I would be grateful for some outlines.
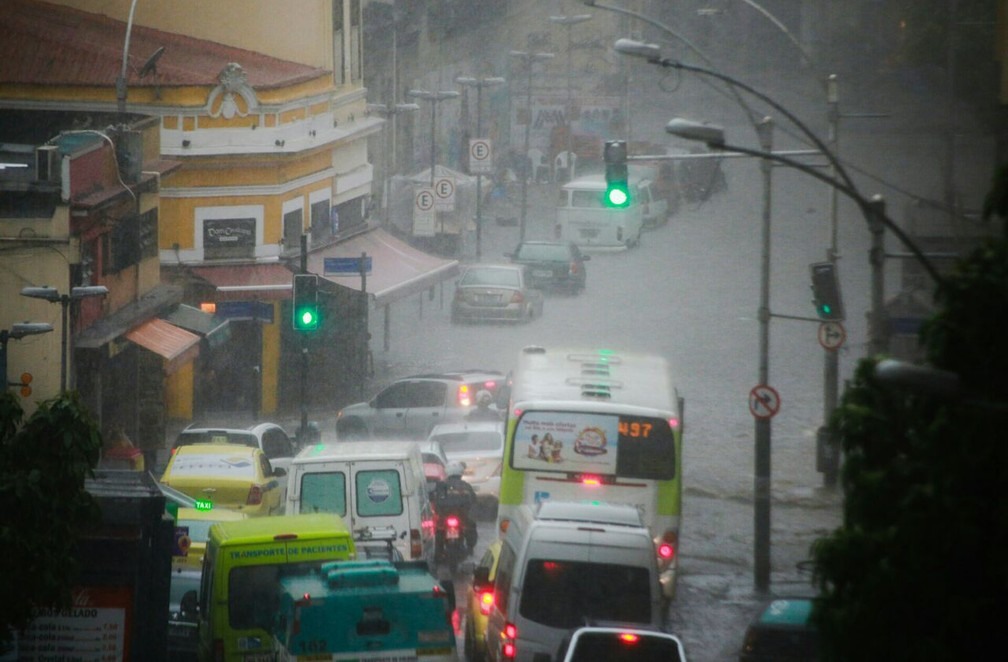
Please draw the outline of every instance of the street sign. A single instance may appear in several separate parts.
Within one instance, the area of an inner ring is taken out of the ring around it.
[[[772,387],[768,385],[757,385],[750,391],[749,398],[749,408],[753,416],[758,419],[768,419],[774,417],[779,410],[781,402],[779,393]]]
[[[827,321],[829,322],[823,322],[819,325],[818,334],[818,341],[823,348],[829,350],[836,350],[844,344],[846,337],[844,326],[839,322]]]
[[[493,170],[492,157],[492,143],[489,139],[478,138],[469,140],[469,171],[473,174],[492,174]]]
[[[435,179],[433,189],[435,201],[434,206],[434,211],[448,212],[453,211],[455,207],[455,198],[456,184],[454,178],[442,176]]]
[[[414,236],[423,237],[431,237],[435,235],[435,197],[433,188],[429,187],[416,188],[415,194],[413,214],[413,225],[412,232]]]
[[[336,257],[334,258],[324,258],[323,263],[323,269],[324,275],[359,275],[361,272],[361,257]],[[367,255],[364,259],[364,269],[365,273],[371,273],[372,269],[372,257]]]

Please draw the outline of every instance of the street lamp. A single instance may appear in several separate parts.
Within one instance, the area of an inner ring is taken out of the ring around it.
[[[436,109],[439,102],[449,99],[453,99],[459,97],[459,92],[453,90],[431,91],[413,89],[408,92],[407,96],[414,98],[430,101],[432,110],[431,117],[431,149],[430,172],[430,184],[433,188],[435,176],[436,152]]]
[[[573,106],[572,101],[572,27],[577,24],[588,21],[592,18],[592,14],[579,14],[573,15],[550,16],[549,21],[566,27],[567,39],[567,99],[565,119],[567,138],[566,142],[567,152],[567,158],[569,178],[574,177],[572,161],[573,146],[572,131]]]
[[[481,117],[482,101],[482,88],[506,83],[506,79],[499,77],[486,77],[482,78],[466,77],[457,77],[454,82],[469,87],[475,87],[477,92],[476,107],[476,138],[483,138]],[[482,192],[482,171],[477,173],[476,206],[476,254],[477,262],[481,257],[481,244],[482,222],[481,210]]]
[[[10,330],[4,329],[0,330],[0,379],[2,379],[0,386],[5,389],[11,385],[7,380],[7,344],[10,339],[19,339],[31,335],[36,335],[51,332],[53,329],[52,325],[48,323],[30,322],[26,322],[13,324]]]
[[[419,106],[414,103],[398,103],[391,106],[375,103],[368,103],[365,108],[369,112],[376,112],[387,118],[391,118],[391,124],[386,127],[383,166],[384,170],[383,193],[384,221],[387,226],[390,220],[390,187],[391,169],[397,166],[397,156],[396,152],[397,134],[396,116],[401,113],[419,110]]]
[[[521,207],[519,241],[524,241],[527,223],[527,182],[529,175],[534,173],[534,165],[531,174],[528,169],[528,158],[530,135],[530,130],[532,122],[532,102],[531,98],[533,65],[537,62],[548,61],[554,57],[553,53],[539,52],[535,53],[512,50],[509,55],[521,61],[527,72],[527,97],[526,101],[527,113],[524,136],[524,147],[521,157],[521,162],[523,166],[521,175]]]
[[[108,289],[104,286],[81,286],[71,288],[70,294],[60,294],[57,289],[49,286],[31,287],[24,287],[19,294],[26,297],[40,299],[55,303],[60,303],[62,308],[61,327],[61,366],[60,393],[65,393],[68,387],[67,371],[69,310],[70,303],[84,298],[108,295]]]

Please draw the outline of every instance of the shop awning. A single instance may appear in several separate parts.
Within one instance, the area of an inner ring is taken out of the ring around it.
[[[181,304],[174,310],[162,318],[174,325],[195,333],[206,338],[211,349],[227,341],[230,335],[229,320],[206,313],[192,306]]]
[[[333,264],[334,258],[359,259],[363,253],[371,259],[371,270],[366,275],[366,291],[374,300],[377,305],[384,305],[423,291],[443,280],[459,274],[459,264],[457,260],[449,260],[430,255],[414,248],[381,229],[375,229],[312,253],[308,257],[308,272],[322,275],[329,280],[359,292],[362,288],[360,273],[326,273],[326,260]]]
[[[291,295],[293,274],[286,266],[277,263],[267,264],[216,266],[193,267],[191,271],[194,275],[208,282],[216,288],[216,301],[250,300],[248,299],[266,300],[289,299]]]
[[[123,336],[128,340],[144,348],[161,356],[165,361],[165,372],[170,375],[183,365],[194,360],[199,353],[199,336],[159,318],[153,318],[129,331]]]

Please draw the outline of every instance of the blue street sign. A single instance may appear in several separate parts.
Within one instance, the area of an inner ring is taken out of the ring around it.
[[[323,271],[325,275],[343,274],[352,275],[356,275],[360,273],[360,269],[361,257],[337,257],[335,258],[324,258],[324,267]],[[368,256],[364,258],[364,267],[365,273],[370,273],[372,269],[372,257]]]

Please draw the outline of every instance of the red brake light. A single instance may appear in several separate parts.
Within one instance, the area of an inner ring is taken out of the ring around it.
[[[263,496],[262,489],[259,485],[251,485],[247,498],[246,505],[254,506],[262,503]]]
[[[460,522],[457,516],[448,516],[446,519],[446,525],[449,527],[457,528]]]
[[[675,550],[673,546],[668,543],[662,543],[658,549],[658,556],[663,559],[669,559],[673,558],[675,554]]]
[[[636,644],[639,640],[639,636],[635,634],[631,633],[621,633],[619,636],[620,642],[628,644]]]
[[[581,478],[581,483],[586,486],[598,486],[602,484],[602,480],[601,477],[594,475],[583,475]]]
[[[504,636],[510,639],[517,639],[517,630],[516,626],[512,623],[505,623],[504,630],[503,629]]]
[[[507,642],[502,645],[501,652],[503,659],[514,659],[516,652],[515,645],[511,642]]]
[[[458,389],[457,397],[459,405],[462,406],[467,407],[473,404],[471,395],[469,391],[469,387],[465,384],[461,384]]]
[[[676,532],[671,530],[666,530],[660,539],[655,539],[657,557],[661,568],[668,567],[676,557],[678,542],[678,536]]]
[[[668,420],[671,429],[676,431],[679,427],[679,419],[675,417],[673,417]]]
[[[524,296],[520,291],[516,291],[512,296],[511,303],[522,303],[524,300]]]

